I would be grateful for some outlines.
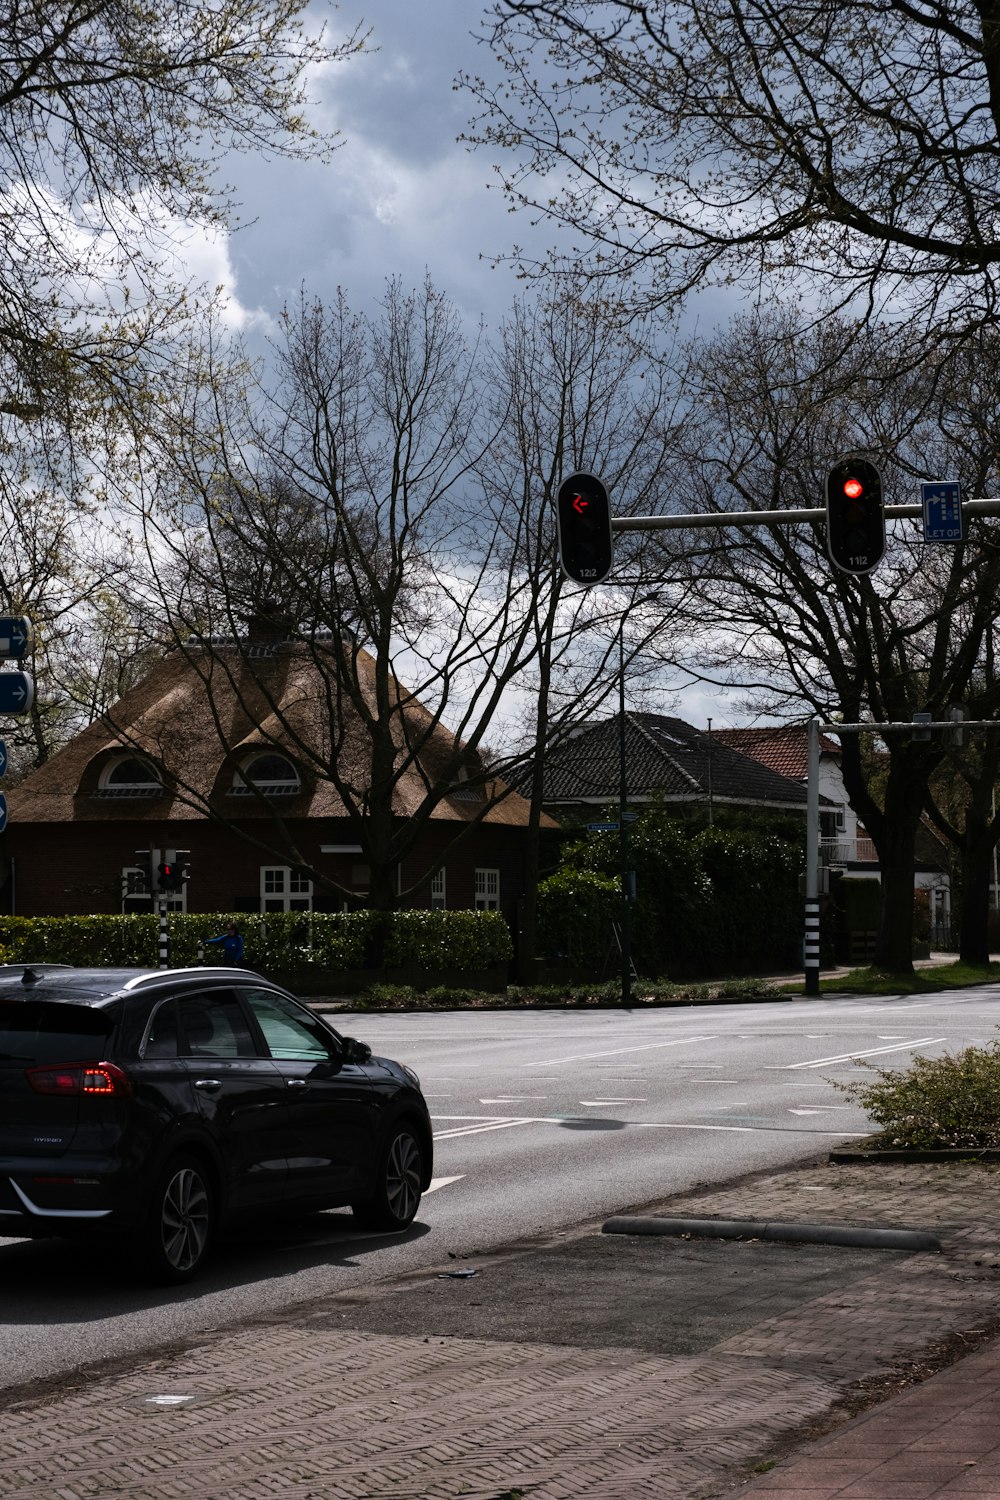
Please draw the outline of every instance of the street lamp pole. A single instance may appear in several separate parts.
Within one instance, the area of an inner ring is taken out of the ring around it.
[[[625,708],[624,623],[624,617],[619,628],[619,755],[620,765],[619,788],[619,824],[621,875],[621,1005],[627,1008],[631,1003],[631,962],[629,846],[627,812],[627,776]]]

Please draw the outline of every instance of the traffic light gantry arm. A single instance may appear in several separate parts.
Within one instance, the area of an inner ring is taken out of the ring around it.
[[[802,522],[826,523],[827,513],[825,507],[743,512],[714,512],[702,514],[642,516],[638,517],[612,516],[611,521],[612,531],[632,531],[665,529],[745,527]],[[961,501],[964,514],[1000,514],[1000,497]],[[886,518],[918,518],[923,516],[923,507],[919,504],[886,505],[883,512]]]

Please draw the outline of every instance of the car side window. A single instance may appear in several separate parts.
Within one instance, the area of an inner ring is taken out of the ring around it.
[[[271,1056],[278,1060],[297,1060],[318,1062],[337,1060],[339,1056],[335,1041],[313,1017],[271,990],[249,990],[245,992],[245,998],[263,1034]]]
[[[178,1003],[181,1033],[181,1055],[198,1057],[239,1058],[258,1056],[257,1048],[244,1013],[235,994],[219,990],[181,997]]]
[[[145,1059],[163,1058],[176,1058],[179,1054],[179,1040],[176,1007],[173,998],[161,1003],[154,1011],[150,1020],[142,1053]]]

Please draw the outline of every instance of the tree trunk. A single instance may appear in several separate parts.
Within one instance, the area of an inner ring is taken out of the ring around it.
[[[975,814],[971,806],[967,811],[962,847],[962,876],[960,942],[959,956],[963,963],[985,967],[990,962],[988,927],[991,868],[994,840],[988,823]]]
[[[886,803],[876,843],[880,866],[883,892],[881,918],[876,944],[875,964],[895,974],[907,975],[913,972],[914,887],[915,840],[924,798],[926,779],[917,773],[917,767],[901,757],[894,757],[886,789]]]

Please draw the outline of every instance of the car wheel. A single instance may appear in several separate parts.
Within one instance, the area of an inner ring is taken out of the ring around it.
[[[420,1144],[409,1125],[398,1125],[392,1130],[380,1160],[375,1191],[370,1199],[352,1205],[352,1211],[359,1224],[366,1228],[385,1230],[403,1230],[411,1223],[416,1214],[421,1199],[422,1153]]]
[[[180,1283],[191,1279],[200,1268],[210,1247],[215,1224],[216,1210],[214,1188],[204,1168],[194,1158],[178,1157],[170,1161],[161,1174],[151,1204],[146,1226],[144,1250],[144,1270],[157,1282]]]

